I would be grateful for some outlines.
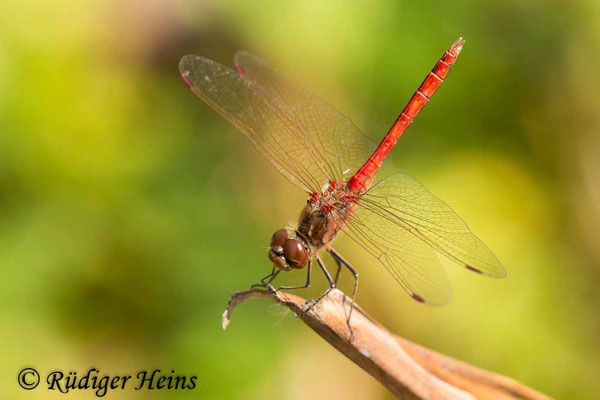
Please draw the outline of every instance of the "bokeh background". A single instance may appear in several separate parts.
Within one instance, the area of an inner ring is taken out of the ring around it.
[[[249,399],[390,399],[391,394],[286,312],[264,300],[241,305],[227,331],[221,329],[220,318],[230,292],[244,289],[270,271],[265,251],[272,231],[294,221],[306,197],[272,168],[243,136],[188,91],[178,75],[178,60],[190,52],[230,65],[233,54],[241,48],[257,54],[352,117],[373,141],[379,140],[433,64],[459,35],[468,41],[449,79],[396,147],[381,176],[402,169],[451,205],[504,263],[509,273],[507,280],[486,279],[447,263],[454,290],[452,304],[441,308],[425,307],[411,300],[370,257],[350,241],[340,237],[338,247],[360,269],[359,303],[396,334],[486,369],[508,375],[551,396],[563,399],[599,399],[600,347],[600,96],[600,4],[596,0],[406,1],[156,1],[124,0],[43,2],[4,0],[0,27],[0,398],[55,398],[59,394],[40,388],[28,393],[15,383],[18,370],[33,365],[43,374],[55,369],[82,373],[92,366],[112,375],[156,368],[199,377],[195,391],[111,391],[106,398]],[[92,391],[68,393],[70,399],[94,398]],[[309,297],[326,286],[319,273]],[[302,281],[302,272],[287,279]]]

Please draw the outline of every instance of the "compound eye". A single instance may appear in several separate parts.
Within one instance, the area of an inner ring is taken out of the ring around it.
[[[288,239],[288,235],[286,230],[284,229],[280,229],[276,231],[275,231],[271,239],[271,246],[283,246],[285,240]]]
[[[292,239],[286,239],[283,244],[283,250],[286,261],[291,265],[296,268],[301,268],[306,264],[308,259],[308,255],[306,250],[302,244],[298,240]]]

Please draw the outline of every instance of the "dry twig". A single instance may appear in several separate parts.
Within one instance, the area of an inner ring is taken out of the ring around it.
[[[223,329],[228,326],[233,309],[242,302],[254,298],[270,298],[289,308],[309,326],[338,350],[379,381],[394,394],[403,399],[454,400],[493,399],[512,400],[516,399],[531,400],[548,400],[549,398],[511,379],[476,368],[418,345],[392,334],[356,305],[352,315],[351,324],[355,337],[351,344],[349,340],[350,332],[345,319],[350,309],[350,300],[341,291],[334,289],[318,304],[306,311],[309,304],[304,299],[288,293],[276,292],[269,288],[268,290],[254,289],[232,294],[228,306],[223,315]]]

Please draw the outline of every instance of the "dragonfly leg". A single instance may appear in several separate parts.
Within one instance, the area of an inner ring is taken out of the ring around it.
[[[337,269],[334,280],[335,285],[337,286],[339,277],[341,272],[342,264],[340,261],[335,258],[334,259],[335,263],[336,261]]]
[[[312,265],[312,259],[309,259],[308,265],[307,268],[307,278],[306,283],[305,285],[297,286],[280,286],[277,290],[277,291],[282,290],[290,290],[307,288],[309,287],[311,283]],[[280,270],[276,271],[279,272]]]
[[[352,297],[353,301],[356,295],[359,279],[359,275],[355,268],[344,259],[337,251],[332,248],[326,249],[339,266],[344,265],[352,274],[355,279],[353,287]]]
[[[311,300],[311,305],[304,310],[304,313],[308,312],[308,311],[322,300],[336,285],[329,272],[326,268],[324,262],[318,255],[315,257],[319,266],[323,272],[327,279],[330,287],[326,289],[323,294],[322,294],[316,299]]]
[[[355,268],[350,265],[337,251],[330,247],[327,250],[331,256],[336,262],[338,265],[342,264],[351,272],[355,279],[353,287],[352,296],[352,301],[350,310],[348,314],[347,321],[347,325],[351,333],[350,341],[353,342],[354,336],[350,323],[352,312],[354,308],[355,299],[359,281],[359,275]]]
[[[326,268],[324,263],[321,258],[317,255],[316,258],[317,262],[327,279],[330,287],[327,291],[328,291],[336,287],[336,285],[329,272]]]
[[[274,266],[271,272],[271,273],[267,275],[261,279],[261,283],[251,285],[251,288],[262,287],[267,287],[275,278],[281,270],[277,270]]]

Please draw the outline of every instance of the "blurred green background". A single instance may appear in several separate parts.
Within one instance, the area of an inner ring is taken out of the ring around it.
[[[43,374],[54,369],[84,371],[93,366],[112,375],[156,368],[199,377],[195,391],[111,391],[108,398],[247,399],[390,399],[389,392],[288,314],[264,300],[241,305],[227,331],[221,329],[220,318],[230,292],[245,289],[271,270],[265,252],[272,231],[294,221],[306,197],[268,164],[246,138],[190,93],[178,74],[180,56],[194,52],[230,66],[234,52],[243,48],[260,56],[356,120],[374,142],[379,140],[433,64],[459,35],[468,41],[446,83],[399,143],[380,176],[399,169],[414,176],[457,211],[507,266],[507,280],[485,279],[447,263],[453,286],[453,303],[443,308],[425,307],[411,300],[368,255],[348,240],[340,237],[338,246],[360,271],[359,304],[394,332],[443,353],[514,378],[553,397],[565,399],[599,399],[600,338],[600,99],[600,4],[596,0],[560,1],[287,1],[149,1],[133,0],[36,2],[4,0],[0,20],[0,326],[0,398],[45,399],[60,395],[42,388],[27,393],[16,384],[16,373],[25,366],[34,366]],[[91,390],[68,393],[71,399],[93,398]],[[326,286],[319,273],[309,297]],[[289,279],[303,280],[303,271]]]

